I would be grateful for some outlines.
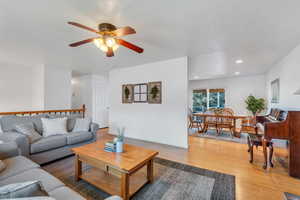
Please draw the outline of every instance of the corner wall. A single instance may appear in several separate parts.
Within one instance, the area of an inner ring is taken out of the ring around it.
[[[109,81],[110,93],[109,97],[110,101],[109,124],[112,134],[117,134],[116,129],[117,126],[126,126],[125,135],[127,137],[149,141],[171,145],[186,148],[188,147],[187,127],[188,83],[188,78],[187,57],[174,59],[127,68],[117,69],[110,71],[109,76]],[[154,81],[162,81],[162,104],[135,103],[133,104],[122,104],[122,85],[125,84],[148,83]]]
[[[296,95],[292,94],[297,90],[300,89],[300,45],[294,49],[284,58],[273,67],[268,72],[266,76],[267,94],[268,99],[269,107],[278,107],[284,109],[300,110],[300,95]],[[271,103],[271,82],[279,77],[280,80],[280,92],[279,103],[275,104]]]

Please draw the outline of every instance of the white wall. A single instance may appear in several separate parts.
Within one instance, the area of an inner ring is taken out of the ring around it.
[[[113,134],[116,134],[116,126],[126,126],[125,136],[127,137],[150,141],[160,143],[172,145],[180,147],[187,148],[188,144],[187,139],[187,126],[188,80],[187,57],[174,59],[127,68],[112,70],[109,75],[109,79],[110,93],[109,97],[110,101],[110,110],[109,114],[110,126]],[[124,84],[147,83],[153,81],[162,81],[162,104],[150,104],[144,103],[122,104],[122,85]]]
[[[225,106],[233,109],[236,114],[244,115],[250,113],[246,110],[245,99],[251,94],[255,96],[264,98],[266,97],[265,80],[265,75],[257,75],[253,76],[234,77],[230,78],[212,79],[207,80],[189,81],[189,105],[192,109],[192,94],[194,89],[206,89],[225,88]]]
[[[69,70],[46,67],[44,65],[30,66],[25,66],[14,64],[0,63],[0,112],[20,111],[29,110],[55,109],[66,108],[70,108],[71,102],[71,71]]]
[[[34,109],[39,108],[40,105],[36,106],[36,104],[39,100],[34,91],[34,89],[37,84],[35,77],[35,67],[30,67],[11,64],[1,64],[0,69],[0,112],[23,110],[30,110]]]
[[[299,45],[289,53],[289,54],[270,69],[266,76],[267,92],[269,107],[277,107],[285,109],[300,109],[300,95],[294,95],[293,93],[300,88],[300,45]],[[270,86],[272,81],[276,79],[276,78],[280,78],[280,98],[278,104],[271,104],[271,90]]]
[[[45,87],[44,92],[45,103],[44,106],[45,109],[67,109],[71,108],[71,95],[72,90],[71,81],[72,77],[71,70],[67,69],[58,68],[48,66],[50,67],[45,67],[45,72],[44,70],[45,75],[44,86]]]

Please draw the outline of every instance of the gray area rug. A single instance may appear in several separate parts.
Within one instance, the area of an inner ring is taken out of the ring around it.
[[[205,133],[197,133],[196,129],[193,129],[189,131],[190,136],[191,135],[196,136],[204,138],[214,139],[226,141],[234,142],[238,143],[247,144],[247,135],[246,133],[242,133],[240,138],[234,137],[231,136],[230,132],[226,131],[224,131],[219,135],[218,136],[215,130],[209,130]]]
[[[220,173],[183,164],[163,159],[156,158],[154,162],[154,173],[160,175],[155,177],[154,183],[146,185],[131,198],[133,200],[235,200],[235,177],[230,175]],[[63,181],[64,183],[89,199],[94,199],[101,200],[109,196],[111,196],[81,179],[78,183],[74,181],[74,176],[68,176]]]

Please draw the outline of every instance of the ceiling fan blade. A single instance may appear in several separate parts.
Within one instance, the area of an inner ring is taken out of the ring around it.
[[[137,52],[138,53],[143,53],[144,50],[141,48],[128,42],[121,39],[117,39],[118,44],[128,48],[132,50]]]
[[[125,27],[121,28],[120,28],[116,30],[112,31],[117,37],[118,35],[118,37],[127,35],[131,34],[135,34],[136,32],[134,29],[128,26]]]
[[[108,49],[107,54],[106,52],[107,57],[113,57],[114,55],[113,49],[110,47],[108,47]]]
[[[92,32],[98,33],[98,31],[94,29],[81,24],[74,22],[68,22],[68,24],[81,28],[86,29],[84,30],[88,30]]]
[[[98,38],[91,38],[89,39],[88,39],[81,41],[73,43],[68,46],[73,47],[75,47],[88,43],[95,41],[93,40]]]

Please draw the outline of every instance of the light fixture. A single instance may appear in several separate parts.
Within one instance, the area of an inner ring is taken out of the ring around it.
[[[242,64],[244,61],[240,59],[239,59],[234,62],[237,64]]]
[[[119,47],[119,45],[117,44],[115,39],[110,37],[106,37],[108,38],[100,38],[94,39],[94,44],[100,49],[105,52],[109,51],[108,50],[108,47],[111,47],[115,52]]]
[[[237,75],[240,75],[240,72],[236,72],[233,74]]]

